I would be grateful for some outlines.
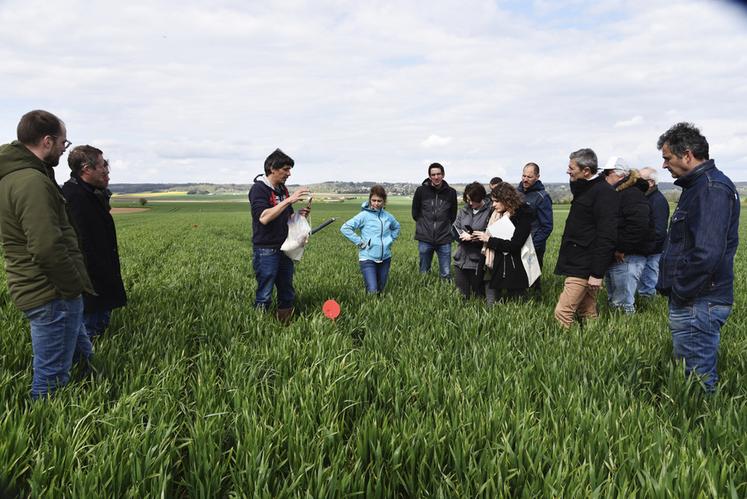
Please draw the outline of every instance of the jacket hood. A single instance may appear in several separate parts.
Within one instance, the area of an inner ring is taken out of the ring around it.
[[[426,178],[422,183],[421,185],[428,187],[434,190],[436,190],[431,184],[430,178]],[[450,187],[448,183],[444,180],[442,182],[442,187],[437,191],[440,191]]]
[[[361,211],[366,211],[374,213],[379,213],[377,212],[382,211],[384,210],[383,206],[382,208],[378,210],[373,208],[369,206],[369,201],[364,201],[361,205]]]
[[[48,176],[54,178],[50,167],[36,156],[17,140],[11,143],[0,146],[0,181],[9,174],[16,171],[29,168],[38,170]]]
[[[615,186],[615,190],[619,192],[624,190],[635,185],[645,193],[648,189],[648,184],[645,180],[640,177],[640,173],[635,169],[631,169],[630,174],[626,178],[622,180]]]
[[[544,191],[545,189],[544,185],[542,184],[541,180],[537,180],[535,183],[526,190],[524,189],[523,184],[524,183],[520,182],[518,188],[519,192],[525,193],[537,191]]]

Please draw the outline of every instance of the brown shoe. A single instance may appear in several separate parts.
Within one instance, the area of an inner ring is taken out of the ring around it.
[[[293,307],[290,308],[280,309],[277,310],[276,315],[277,319],[282,324],[287,326],[290,322],[294,311]]]

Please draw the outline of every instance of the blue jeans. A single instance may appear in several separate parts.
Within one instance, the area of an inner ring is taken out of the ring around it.
[[[102,310],[99,311],[84,313],[83,320],[86,330],[90,338],[103,334],[109,325],[112,311],[110,310]]]
[[[52,394],[59,387],[68,383],[74,354],[77,348],[86,359],[93,355],[93,348],[83,323],[83,301],[81,296],[74,299],[55,299],[43,305],[24,311],[30,323],[33,354],[33,377],[31,395],[34,399]]]
[[[391,262],[391,257],[379,263],[371,260],[363,260],[359,261],[360,267],[363,277],[364,283],[367,293],[377,293],[383,291],[386,285],[388,278]]]
[[[717,369],[717,358],[720,340],[720,329],[726,321],[731,311],[731,305],[718,305],[710,304],[707,300],[697,299],[691,304],[683,306],[677,305],[670,298],[669,305],[669,323],[672,336],[673,348],[673,355],[676,360],[684,359],[687,374],[693,372],[704,377],[703,381],[707,391],[712,392],[718,380]]]
[[[284,309],[291,308],[295,300],[295,293],[293,287],[294,262],[279,249],[265,248],[254,248],[253,257],[253,267],[257,281],[257,287],[255,303],[255,308],[267,309],[271,306],[273,286],[277,288],[278,309]]]
[[[653,297],[656,293],[656,286],[659,270],[659,261],[661,257],[661,253],[646,256],[646,261],[644,269],[641,275],[637,290],[638,294],[644,297]]]
[[[608,303],[611,308],[619,308],[630,314],[635,313],[635,293],[646,262],[646,257],[641,255],[625,255],[623,262],[616,262],[610,266],[605,277],[605,284],[607,288],[608,296]]]
[[[419,256],[419,269],[422,274],[430,271],[434,250],[438,256],[439,268],[439,275],[443,278],[450,278],[451,244],[449,243],[439,245],[435,245],[420,241],[418,242]]]

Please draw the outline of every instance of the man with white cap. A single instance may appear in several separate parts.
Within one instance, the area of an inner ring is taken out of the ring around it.
[[[615,260],[608,270],[605,278],[610,308],[622,310],[630,315],[635,312],[635,295],[641,275],[646,265],[646,257],[654,251],[654,221],[650,206],[645,196],[648,184],[635,169],[631,169],[622,157],[613,156],[607,162],[604,168],[605,180],[619,193],[619,203],[617,241],[615,247]]]

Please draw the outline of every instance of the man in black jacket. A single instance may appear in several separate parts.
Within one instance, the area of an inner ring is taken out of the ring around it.
[[[646,257],[654,251],[654,219],[645,194],[649,184],[641,178],[637,170],[629,168],[624,159],[613,155],[605,166],[604,173],[607,181],[620,195],[620,209],[618,219],[618,232],[614,255],[615,259],[605,277],[609,308],[622,310],[628,314],[635,313],[635,293],[646,263]]]
[[[569,327],[573,324],[576,313],[582,319],[598,317],[596,298],[606,272],[612,261],[617,235],[617,216],[619,204],[618,195],[602,176],[595,176],[598,170],[597,156],[592,149],[581,149],[570,154],[568,171],[573,199],[562,238],[561,245],[555,270],[555,274],[566,276],[563,289],[554,312],[555,318],[565,327]]]
[[[89,145],[75,147],[69,154],[68,161],[71,171],[71,177],[63,186],[63,192],[65,196],[71,221],[77,232],[80,247],[85,259],[86,267],[95,291],[95,295],[84,293],[84,323],[90,338],[102,334],[108,327],[113,309],[125,306],[127,301],[121,274],[115,225],[110,213],[109,166],[101,150]]]
[[[412,207],[412,216],[416,223],[415,239],[419,241],[419,268],[421,273],[429,272],[434,251],[438,254],[439,273],[442,278],[450,278],[451,243],[452,239],[451,229],[457,215],[457,192],[444,181],[444,167],[438,163],[434,163],[429,166],[428,172],[429,178],[424,180],[421,186],[417,188],[413,198]]]
[[[667,229],[670,213],[669,203],[664,196],[659,190],[657,184],[657,172],[655,168],[647,167],[640,170],[641,177],[648,182],[648,189],[645,195],[649,203],[654,218],[655,232],[655,239],[653,253],[647,256],[645,267],[640,279],[637,291],[640,296],[646,298],[651,298],[655,296],[656,292],[655,288],[659,272],[659,263],[665,240],[667,236]]]

